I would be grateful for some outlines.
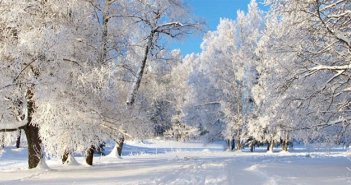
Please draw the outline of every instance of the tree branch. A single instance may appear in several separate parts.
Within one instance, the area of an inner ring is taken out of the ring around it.
[[[4,129],[0,129],[0,132],[12,132],[20,130],[18,129],[23,129],[26,127],[24,126],[19,126],[21,127],[14,128]]]

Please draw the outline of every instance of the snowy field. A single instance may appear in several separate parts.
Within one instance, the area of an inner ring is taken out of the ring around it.
[[[274,185],[293,184],[340,185],[351,184],[351,161],[345,150],[335,148],[324,152],[296,147],[288,153],[275,152],[270,154],[265,152],[263,148],[259,148],[256,152],[224,152],[222,143],[205,145],[198,143],[182,143],[154,140],[147,140],[143,142],[128,141],[125,147],[122,159],[110,156],[95,156],[93,167],[84,165],[82,156],[76,158],[79,164],[75,165],[62,165],[58,159],[48,159],[47,162],[50,169],[41,169],[27,170],[26,148],[17,149],[7,147],[0,155],[0,185],[15,185],[19,184],[48,185],[78,184],[85,185],[129,185],[149,185],[164,184],[177,185],[198,184],[239,185],[243,184],[252,185],[259,184]]]

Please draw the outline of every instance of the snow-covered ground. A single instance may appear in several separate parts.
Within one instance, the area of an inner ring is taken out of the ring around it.
[[[116,184],[147,185],[165,184],[176,185],[199,184],[238,185],[245,184],[249,185],[262,184],[272,185],[289,184],[318,184],[339,185],[351,184],[351,160],[343,149],[337,149],[321,152],[297,148],[288,153],[277,152],[269,154],[265,152],[263,148],[254,153],[245,152],[224,152],[222,143],[204,145],[199,143],[183,143],[155,140],[147,140],[143,142],[130,141],[126,144],[122,160],[112,156],[95,156],[94,161],[94,166],[85,166],[82,157],[77,157],[78,165],[61,165],[59,159],[50,159],[46,161],[51,169],[41,169],[27,170],[26,148],[17,149],[8,147],[0,153],[0,185],[34,184],[39,185],[68,184],[99,185],[103,184],[110,185]]]

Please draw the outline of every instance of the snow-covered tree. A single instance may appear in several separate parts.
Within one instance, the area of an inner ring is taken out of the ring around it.
[[[74,48],[77,41],[75,37],[71,37],[77,32],[71,25],[73,16],[71,10],[78,10],[78,3],[68,3],[64,1],[46,2],[48,1],[25,1],[21,2],[5,1],[1,1],[0,8],[2,13],[0,21],[2,25],[1,34],[1,52],[0,56],[2,61],[1,66],[1,93],[4,101],[3,114],[1,129],[15,129],[19,128],[24,129],[27,137],[29,153],[29,167],[32,168],[36,166],[40,159],[41,148],[38,123],[33,118],[36,108],[41,105],[38,101],[41,95],[41,90],[53,85],[54,79],[62,77],[59,71],[68,65],[74,65],[75,61],[72,58],[75,52]],[[85,50],[89,53],[89,47]],[[81,9],[85,6],[79,6]],[[93,52],[89,54],[93,55]]]
[[[152,59],[152,56],[157,54],[161,43],[160,41],[165,38],[170,38],[174,39],[183,37],[188,34],[201,28],[201,24],[190,16],[188,11],[181,0],[169,0],[159,1],[147,0],[145,1],[136,1],[128,2],[134,7],[127,16],[139,23],[139,26],[143,28],[142,35],[145,41],[141,43],[144,50],[140,56],[141,62],[136,73],[135,79],[128,97],[126,103],[131,106],[134,103],[137,92],[140,86],[147,62],[148,59]]]
[[[113,138],[119,141],[118,137],[141,137],[152,133],[152,123],[149,118],[149,111],[155,101],[148,87],[141,89],[137,97],[133,94],[133,102],[136,97],[139,101],[131,108],[127,108],[124,103],[129,93],[130,84],[134,83],[133,87],[139,87],[147,59],[162,60],[154,56],[159,53],[157,48],[162,34],[177,38],[197,27],[181,1],[113,1],[109,0],[99,1],[60,1],[50,2],[44,1],[26,1],[20,2],[2,1],[0,5],[1,14],[0,19],[0,38],[1,46],[0,50],[2,78],[1,82],[2,108],[2,116],[0,128],[2,132],[14,131],[20,128],[25,130],[27,135],[29,152],[29,167],[34,168],[40,160],[42,145],[49,154],[59,155],[66,152],[83,151],[93,145],[97,145],[102,139]],[[143,61],[141,66],[138,61]]]
[[[250,135],[247,127],[250,123],[249,119],[253,116],[256,110],[256,104],[253,98],[252,91],[253,87],[257,82],[258,74],[256,68],[259,63],[260,62],[256,52],[258,42],[262,36],[262,31],[265,25],[263,12],[258,8],[258,4],[253,0],[248,6],[248,11],[246,15],[241,11],[239,11],[236,19],[234,33],[234,47],[232,64],[235,78],[236,94],[231,99],[233,100],[236,96],[236,105],[233,104],[224,106],[224,109],[227,113],[229,119],[231,115],[237,115],[237,121],[231,121],[227,127],[236,130],[234,135],[237,143],[237,148],[241,150],[241,140],[247,140]],[[235,109],[231,109],[232,113],[230,115],[228,107],[238,107]]]
[[[219,24],[216,31],[207,33],[201,46],[202,52],[193,60],[199,67],[194,72],[190,79],[191,85],[195,93],[192,103],[194,109],[200,111],[196,114],[190,113],[195,118],[191,121],[202,118],[204,121],[198,120],[195,122],[205,122],[204,127],[212,133],[218,138],[218,133],[222,134],[228,140],[236,140],[237,144],[237,149],[240,150],[242,141],[247,135],[247,128],[248,119],[253,112],[255,104],[251,94],[251,90],[257,79],[256,67],[258,60],[256,52],[257,43],[261,36],[264,25],[263,13],[258,7],[256,1],[251,1],[247,15],[243,11],[239,11],[236,20],[222,19]]]
[[[269,14],[269,19],[265,33],[264,39],[262,39],[259,51],[262,61],[260,82],[256,89],[257,99],[260,103],[261,111],[259,120],[269,120],[272,133],[276,133],[286,140],[291,137],[311,142],[323,143],[349,142],[349,127],[350,123],[349,116],[349,96],[348,89],[350,85],[349,71],[350,51],[350,18],[350,1],[286,1],[274,0],[269,2],[272,9]]]

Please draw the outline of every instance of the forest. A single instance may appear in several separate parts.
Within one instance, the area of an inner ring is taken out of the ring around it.
[[[184,55],[180,49],[170,49],[170,41],[186,39],[204,31],[207,23],[193,13],[184,0],[0,0],[0,152],[10,146],[28,147],[28,168],[35,168],[49,158],[57,158],[64,163],[75,156],[83,156],[86,163],[93,166],[93,154],[98,151],[104,142],[111,141],[115,143],[114,156],[121,156],[126,141],[160,138],[165,141],[177,141],[182,142],[199,141],[207,144],[218,141],[224,141],[226,151],[242,151],[246,148],[253,152],[256,147],[262,146],[273,154],[275,146],[286,152],[295,143],[302,143],[317,147],[329,147],[342,146],[348,149],[351,141],[351,0],[281,0],[251,1],[247,11],[237,11],[236,19],[221,18],[216,30],[205,32],[201,45],[201,52]],[[258,3],[264,3],[269,8],[262,10]]]

